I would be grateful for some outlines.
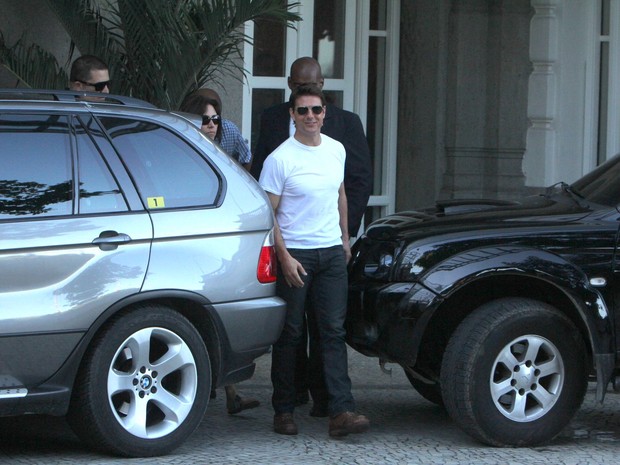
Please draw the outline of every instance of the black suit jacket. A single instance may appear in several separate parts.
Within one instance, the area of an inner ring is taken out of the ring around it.
[[[356,236],[372,190],[372,173],[370,153],[368,145],[360,119],[356,114],[328,104],[323,126],[321,132],[344,144],[346,152],[344,183],[348,204],[348,225],[350,237]],[[250,173],[258,180],[266,157],[289,137],[289,129],[290,119],[288,102],[266,109],[261,116],[259,140],[254,151]]]

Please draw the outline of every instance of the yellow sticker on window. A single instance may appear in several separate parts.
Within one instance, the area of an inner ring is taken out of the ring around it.
[[[160,208],[164,208],[165,206],[164,197],[148,197],[147,200],[147,204],[150,209]]]

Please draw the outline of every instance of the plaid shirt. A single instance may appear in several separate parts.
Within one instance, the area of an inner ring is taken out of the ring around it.
[[[242,164],[246,164],[250,163],[252,156],[247,140],[244,139],[237,126],[232,121],[222,118],[221,122],[222,126],[222,137],[220,143],[221,148]]]

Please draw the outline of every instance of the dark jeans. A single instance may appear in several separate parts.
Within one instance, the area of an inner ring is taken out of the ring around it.
[[[308,309],[318,328],[320,352],[323,364],[323,372],[329,397],[328,409],[331,416],[347,411],[355,411],[355,406],[351,391],[351,382],[349,377],[344,325],[347,296],[347,273],[344,252],[341,246],[319,249],[288,249],[289,253],[302,264],[307,274],[302,288],[289,287],[286,283],[280,269],[277,284],[277,294],[287,302],[287,315],[283,330],[278,341],[273,345],[271,376],[273,387],[272,403],[276,414],[294,412],[296,392],[294,379],[295,375],[296,353],[302,339],[303,321],[306,299],[310,301]]]
[[[328,402],[328,395],[323,374],[323,364],[320,350],[318,329],[315,321],[308,309],[310,303],[309,298],[306,303],[306,315],[302,332],[302,338],[296,354],[295,385],[298,400],[302,396],[306,396],[309,390],[315,406],[327,408]]]

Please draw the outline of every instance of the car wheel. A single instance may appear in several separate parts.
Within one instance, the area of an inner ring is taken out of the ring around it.
[[[409,381],[415,390],[424,398],[430,402],[435,404],[439,406],[444,406],[441,392],[441,388],[439,383],[431,384],[426,383],[414,377],[406,370],[404,370],[407,377]]]
[[[570,420],[583,401],[587,385],[586,352],[584,340],[570,320],[554,308],[538,301],[514,298],[497,300],[483,305],[473,313],[457,328],[448,345],[442,362],[441,381],[443,399],[448,413],[465,432],[485,443],[498,446],[532,446],[547,442],[559,433]]]
[[[92,446],[118,454],[132,457],[164,455],[180,445],[198,426],[206,411],[211,387],[211,372],[208,354],[201,336],[192,324],[179,313],[163,306],[146,306],[114,318],[95,339],[86,354],[75,383],[68,418],[73,429],[80,438]]]

